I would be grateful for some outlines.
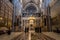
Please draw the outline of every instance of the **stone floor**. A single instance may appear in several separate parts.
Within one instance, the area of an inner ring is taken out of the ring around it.
[[[60,40],[60,33],[48,32],[44,32],[42,33],[48,36],[57,40]]]
[[[31,40],[56,40],[42,33],[34,33],[30,36],[32,37]]]
[[[55,39],[48,36],[42,33],[31,33],[31,40],[55,40]],[[12,39],[13,40],[29,40],[29,33],[22,33],[22,34]]]
[[[15,37],[12,39],[10,40],[30,40],[28,38],[29,34],[28,36],[29,33],[24,33],[20,34],[20,35]]]
[[[6,34],[0,35],[0,40],[10,40],[17,36],[21,34],[23,32],[12,32],[11,35]]]
[[[31,40],[60,40],[60,34],[59,34],[52,32],[43,32],[41,33],[31,33]],[[12,32],[12,34],[10,35],[5,34],[1,35],[0,36],[0,40],[30,40],[28,39],[29,37],[29,33],[19,32]]]

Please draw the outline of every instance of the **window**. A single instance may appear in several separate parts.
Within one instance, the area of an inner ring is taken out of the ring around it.
[[[35,13],[37,10],[35,6],[31,5],[29,6],[27,6],[27,8],[25,10],[30,13]]]

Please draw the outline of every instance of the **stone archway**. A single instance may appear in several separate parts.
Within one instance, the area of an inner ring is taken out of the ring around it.
[[[31,8],[31,11],[33,7],[34,7],[33,11],[35,8],[36,12],[35,13],[39,12],[38,11],[38,8],[36,4],[32,3],[30,3],[26,4],[26,6],[24,8],[25,12],[27,8]]]

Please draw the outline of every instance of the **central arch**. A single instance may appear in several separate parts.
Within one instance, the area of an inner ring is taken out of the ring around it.
[[[29,10],[28,11],[28,12],[32,10],[34,12],[38,12],[38,8],[36,4],[32,3],[28,3],[24,8],[25,11]]]
[[[25,10],[30,13],[33,13],[37,11],[36,7],[32,5],[31,5],[27,6],[27,8]]]

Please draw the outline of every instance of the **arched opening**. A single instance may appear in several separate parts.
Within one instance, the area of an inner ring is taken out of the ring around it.
[[[33,13],[37,11],[37,9],[34,5],[31,5],[27,6],[25,10],[30,13]]]

